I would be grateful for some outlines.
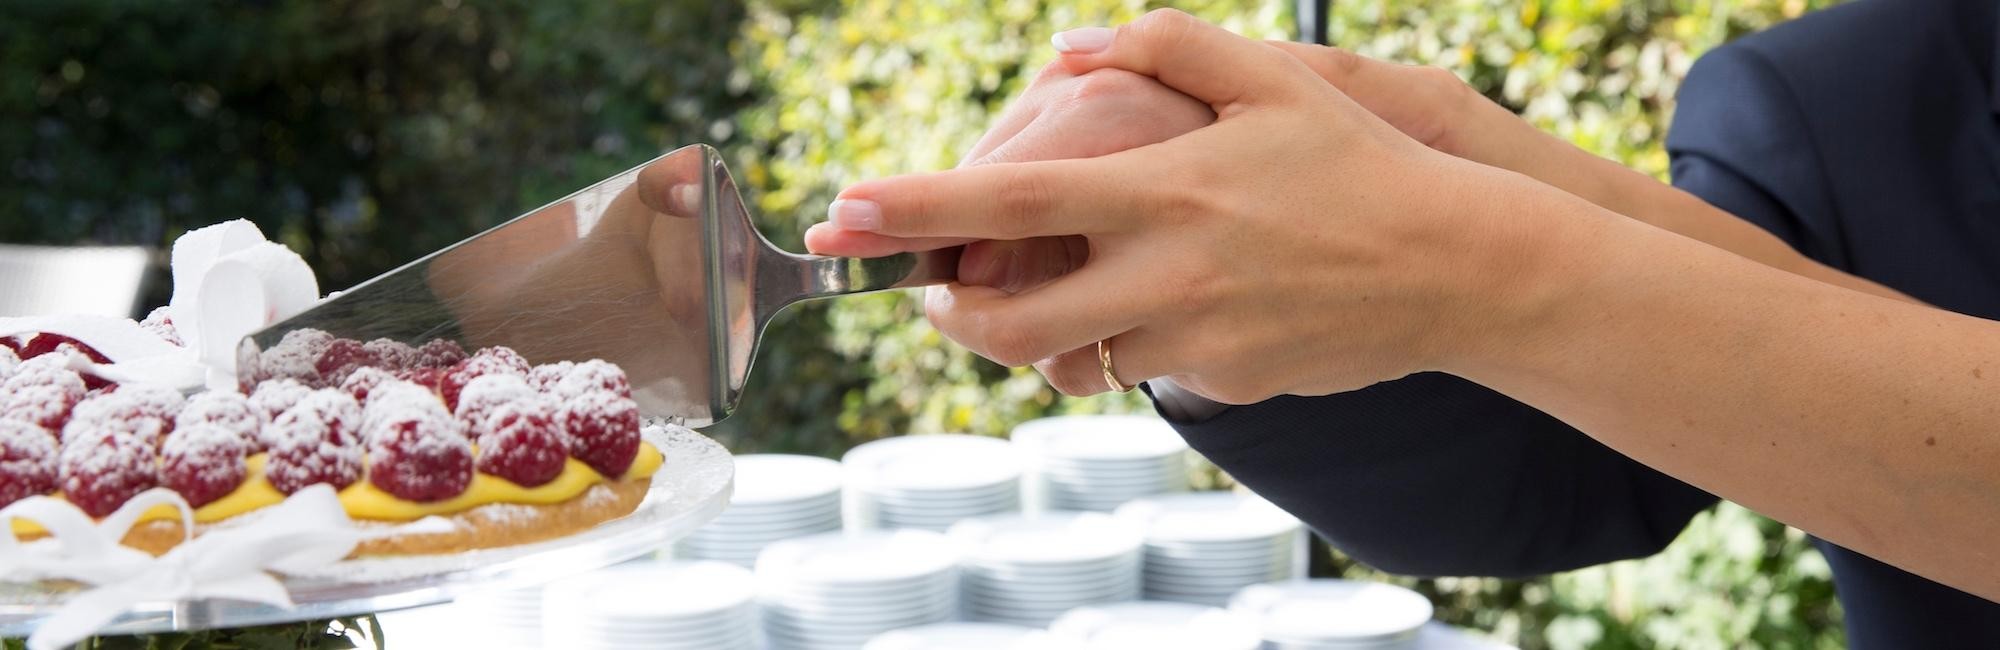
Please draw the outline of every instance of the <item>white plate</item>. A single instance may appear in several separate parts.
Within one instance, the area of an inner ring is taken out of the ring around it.
[[[951,541],[939,534],[917,531],[875,531],[855,534],[830,533],[777,542],[766,548],[759,557],[756,572],[762,582],[773,584],[846,585],[919,581],[952,571],[959,559]]]
[[[1118,514],[1144,525],[1148,542],[1155,544],[1175,542],[1197,543],[1268,539],[1298,531],[1303,527],[1298,519],[1255,495],[1229,492],[1200,492],[1149,497],[1135,501],[1119,508]]]
[[[630,618],[689,619],[715,615],[749,603],[755,594],[755,580],[749,571],[731,563],[697,562],[650,562],[621,565],[557,583],[545,589],[544,602],[558,608],[572,603],[609,617]]]
[[[843,482],[843,477],[840,463],[831,459],[799,455],[777,454],[753,454],[736,457],[737,484],[732,502],[739,505],[783,504],[832,496],[836,498]]]
[[[1148,459],[1183,453],[1188,449],[1187,443],[1162,418],[1125,415],[1081,415],[1045,418],[1023,423],[1012,431],[1011,438],[1033,455],[1063,458],[1103,460]]]
[[[1108,563],[1137,554],[1143,543],[1140,531],[1130,524],[1099,513],[1048,512],[1035,515],[1008,515],[968,519],[953,526],[946,535],[963,545],[963,554],[968,564],[985,565],[1026,566],[1056,564],[1069,565]]]
[[[1046,647],[1046,632],[1026,626],[983,623],[941,623],[896,630],[884,633],[871,639],[861,650],[1025,650],[1029,648]]]
[[[951,434],[902,436],[874,441],[855,447],[842,458],[847,484],[856,486],[898,489],[975,490],[1018,480],[1023,470],[1018,453],[1006,440],[991,437]]]
[[[1050,625],[1050,633],[1057,638],[1104,647],[1127,648],[1179,648],[1212,650],[1255,650],[1261,643],[1256,627],[1243,617],[1219,608],[1176,602],[1134,601],[1081,607],[1065,613]]]
[[[1432,603],[1414,591],[1387,584],[1339,580],[1319,579],[1267,583],[1248,587],[1231,599],[1230,608],[1253,618],[1267,641],[1295,643],[1383,641],[1407,638],[1416,634],[1433,614]]]

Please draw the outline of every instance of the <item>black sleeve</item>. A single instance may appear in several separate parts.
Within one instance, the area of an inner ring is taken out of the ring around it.
[[[1362,562],[1393,572],[1422,575],[1531,575],[1650,555],[1670,543],[1692,516],[1716,502],[1714,497],[1619,454],[1544,413],[1458,377],[1422,374],[1348,393],[1314,398],[1285,397],[1230,409],[1207,421],[1175,424],[1192,445],[1243,484],[1302,518],[1332,543]],[[1726,46],[1703,58],[1684,83],[1669,143],[1677,185],[1765,228],[1822,260],[1837,259],[1840,248],[1830,228],[1794,216],[1827,213],[1811,193],[1775,191],[1810,186],[1818,171],[1795,106],[1769,66],[1749,50]]]

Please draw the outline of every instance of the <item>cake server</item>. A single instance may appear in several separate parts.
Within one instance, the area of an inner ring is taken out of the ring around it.
[[[764,327],[785,306],[808,299],[948,282],[956,278],[958,248],[869,259],[800,255],[777,249],[757,231],[733,178],[714,148],[698,144],[681,148],[336,295],[299,314],[245,337],[237,353],[239,376],[263,376],[303,362],[278,346],[288,332],[309,328],[360,341],[385,338],[417,346],[434,339],[451,339],[470,350],[490,346],[510,346],[534,363],[602,358],[626,370],[643,414],[699,427],[725,419],[738,406]]]

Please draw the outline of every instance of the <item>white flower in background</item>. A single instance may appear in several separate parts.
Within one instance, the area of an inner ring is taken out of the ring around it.
[[[304,260],[285,246],[271,242],[250,221],[236,220],[188,232],[175,241],[170,261],[174,291],[164,314],[186,347],[177,346],[128,319],[87,316],[0,318],[0,336],[45,332],[68,336],[91,346],[113,362],[87,369],[92,373],[113,381],[163,384],[186,390],[206,386],[211,389],[233,389],[236,385],[236,347],[242,337],[313,306],[320,298],[315,276]]]

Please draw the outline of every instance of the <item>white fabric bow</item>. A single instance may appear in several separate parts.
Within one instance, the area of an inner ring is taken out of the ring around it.
[[[114,362],[82,369],[112,381],[162,384],[187,391],[205,386],[217,390],[236,387],[236,346],[242,337],[312,306],[320,299],[316,277],[301,257],[283,245],[268,241],[252,222],[235,220],[191,231],[176,239],[170,261],[174,290],[166,311],[185,347],[174,346],[126,319],[86,316],[0,318],[0,336],[39,332],[61,334],[84,342]]]
[[[0,526],[19,518],[35,522],[49,532],[51,538],[23,544],[11,534],[0,535],[0,580],[21,582],[63,578],[95,586],[68,599],[55,614],[41,622],[28,641],[29,650],[56,650],[79,642],[139,603],[209,598],[249,601],[290,609],[293,604],[283,584],[266,571],[301,571],[325,566],[347,557],[365,536],[347,516],[331,486],[313,485],[296,493],[283,502],[260,510],[251,522],[190,537],[158,559],[119,543],[145,510],[164,503],[179,510],[184,531],[193,531],[192,509],[177,493],[157,487],[134,497],[99,524],[67,502],[47,497],[29,497],[0,510]]]

